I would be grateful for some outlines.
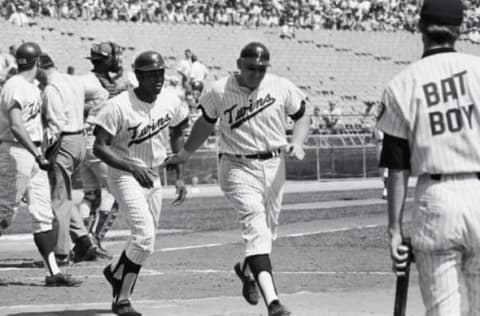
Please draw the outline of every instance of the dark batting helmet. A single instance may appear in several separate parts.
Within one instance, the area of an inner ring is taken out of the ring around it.
[[[191,89],[194,90],[201,92],[203,91],[203,87],[204,87],[202,82],[200,81],[193,81],[191,84]]]
[[[242,49],[240,54],[240,58],[244,63],[257,65],[264,66],[270,66],[269,60],[270,62],[270,54],[267,48],[264,44],[257,42],[251,42]]]
[[[146,51],[137,56],[133,64],[133,70],[143,72],[150,71],[161,70],[165,69],[165,64],[163,59],[160,53],[153,51]]]
[[[100,62],[102,62],[109,66],[109,70],[113,72],[117,72],[121,69],[122,61],[121,63],[122,48],[114,42],[102,42],[97,44],[93,44],[90,50],[90,56],[86,58],[91,60],[93,64]]]
[[[20,69],[28,68],[29,66],[33,66],[38,60],[41,54],[41,50],[39,45],[33,42],[27,42],[20,45],[15,52],[15,56],[17,64]]]

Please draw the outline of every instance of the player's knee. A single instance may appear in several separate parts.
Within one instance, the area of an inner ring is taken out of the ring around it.
[[[134,242],[138,249],[145,253],[149,255],[153,253],[154,250],[155,234],[148,234],[141,236],[137,236],[134,238]]]

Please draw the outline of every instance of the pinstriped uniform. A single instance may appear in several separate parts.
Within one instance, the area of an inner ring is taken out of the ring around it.
[[[110,148],[118,155],[142,167],[151,168],[158,173],[158,167],[165,159],[168,146],[168,128],[179,125],[188,118],[188,109],[182,105],[180,99],[174,94],[162,89],[155,102],[151,104],[138,100],[132,88],[109,100],[106,106],[102,108],[94,120],[96,125],[100,126],[113,136]],[[153,251],[155,236],[155,231],[161,211],[161,188],[160,179],[157,173],[154,187],[150,189],[142,188],[131,173],[108,167],[108,186],[122,210],[126,212],[132,228],[132,236],[126,248],[126,255],[135,263],[141,265]]]
[[[207,120],[218,120],[220,161],[219,166],[219,182],[222,190],[238,211],[243,229],[242,235],[246,244],[246,257],[258,254],[270,254],[272,247],[272,241],[276,236],[279,216],[283,195],[283,187],[285,179],[285,161],[282,153],[269,159],[250,159],[234,155],[248,155],[275,151],[287,145],[286,132],[286,121],[288,115],[292,116],[305,110],[306,95],[292,83],[286,79],[272,74],[266,74],[258,88],[252,91],[239,85],[234,74],[214,83],[211,90],[200,97],[199,104]]]
[[[22,196],[26,194],[29,206],[29,211],[33,219],[33,229],[34,233],[51,230],[54,216],[51,208],[50,189],[47,173],[39,168],[32,154],[16,141],[10,129],[9,122],[9,111],[17,102],[21,107],[24,125],[32,141],[40,143],[43,139],[43,131],[41,123],[41,97],[37,86],[27,81],[20,75],[15,75],[6,82],[0,95],[0,182],[0,229],[5,228],[1,226],[3,221],[10,223],[20,204]]]
[[[428,315],[461,316],[459,284],[459,275],[463,275],[466,281],[470,306],[469,315],[480,315],[480,191],[480,181],[475,173],[480,171],[480,113],[478,108],[480,104],[480,58],[455,52],[443,52],[426,57],[407,68],[393,79],[385,90],[383,97],[384,110],[379,116],[377,127],[386,133],[407,140],[410,148],[412,174],[419,176],[416,191],[417,208],[413,218],[414,225],[412,243],[420,278],[420,287]],[[428,174],[442,174],[440,179],[431,178]]]

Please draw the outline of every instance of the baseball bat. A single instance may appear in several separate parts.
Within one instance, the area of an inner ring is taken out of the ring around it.
[[[394,316],[405,316],[407,303],[408,291],[409,282],[410,266],[411,262],[413,262],[413,256],[410,238],[405,238],[402,244],[408,248],[408,255],[407,264],[404,275],[400,276],[397,276],[396,285],[395,299],[394,310]]]

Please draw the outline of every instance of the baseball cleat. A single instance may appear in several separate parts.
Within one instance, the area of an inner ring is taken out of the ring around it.
[[[50,276],[46,276],[45,281],[46,286],[55,287],[63,287],[61,286],[70,287],[74,287],[79,286],[82,282],[83,281],[73,278],[71,275],[62,273],[57,273],[57,274]]]
[[[126,299],[125,299],[112,304],[112,312],[118,315],[123,316],[142,316],[142,314],[136,311],[131,304],[130,300]]]
[[[291,315],[291,312],[286,309],[286,307],[281,304],[278,300],[273,300],[268,307],[268,315],[271,316],[287,316]]]
[[[248,303],[252,305],[256,305],[258,303],[259,297],[258,289],[257,289],[255,281],[250,279],[249,277],[245,276],[241,269],[240,263],[238,263],[234,265],[234,270],[236,274],[240,279],[241,280],[243,285],[242,290],[242,294],[245,299]]]
[[[121,280],[115,279],[111,269],[111,264],[108,264],[103,270],[103,274],[111,286],[112,288],[112,297],[117,297],[121,289]]]

